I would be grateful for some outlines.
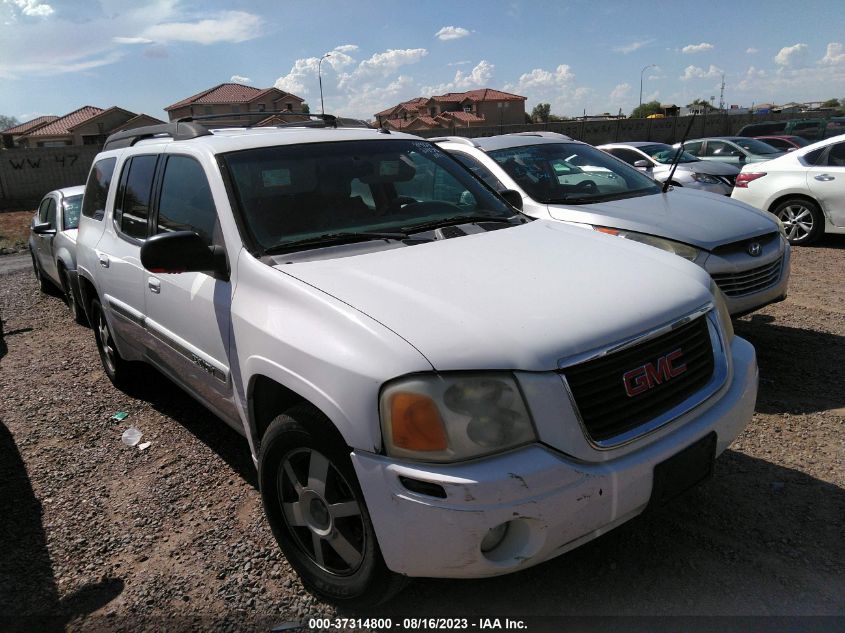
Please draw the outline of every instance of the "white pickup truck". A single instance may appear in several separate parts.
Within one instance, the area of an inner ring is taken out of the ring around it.
[[[134,361],[150,362],[246,438],[258,469],[265,514],[282,549],[308,589],[336,603],[372,604],[390,597],[408,577],[487,577],[521,570],[572,549],[699,482],[752,416],[758,382],[754,347],[734,335],[723,296],[704,270],[680,257],[637,243],[523,215],[438,146],[410,135],[360,129],[336,129],[327,115],[323,126],[214,130],[190,121],[113,134],[94,162],[86,188],[78,244],[79,284],[106,374],[119,386],[133,379]]]

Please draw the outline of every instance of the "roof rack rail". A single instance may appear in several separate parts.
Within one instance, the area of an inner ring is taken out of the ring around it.
[[[544,138],[554,138],[564,140],[573,140],[572,137],[565,135],[561,133],[549,131],[526,131],[520,132],[509,133],[505,135],[520,136],[534,136]]]
[[[132,146],[141,140],[161,136],[170,137],[174,140],[186,140],[212,134],[205,126],[194,123],[178,121],[172,123],[160,124],[135,128],[114,133],[109,136],[104,144],[103,151]]]
[[[337,116],[329,114],[320,114],[296,112],[288,110],[283,111],[243,112],[234,112],[219,114],[213,114],[183,117],[176,122],[187,123],[198,121],[211,121],[217,119],[226,119],[230,120],[234,118],[249,117],[253,117],[257,118],[257,122],[272,116],[287,116],[308,117],[309,121],[299,122],[292,122],[294,126],[309,122],[322,123],[322,127],[337,127]],[[251,123],[242,127],[251,127],[256,123]],[[291,126],[290,122],[279,126]]]
[[[440,137],[432,137],[427,140],[435,143],[440,142],[453,142],[471,146],[474,147],[478,147],[478,144],[472,139],[467,137],[455,136],[444,136]]]

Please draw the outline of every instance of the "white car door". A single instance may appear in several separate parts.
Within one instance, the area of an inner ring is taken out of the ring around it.
[[[117,336],[119,349],[124,357],[142,356],[146,351],[148,341],[144,324],[145,276],[140,261],[140,249],[148,235],[148,221],[152,191],[158,157],[154,154],[141,154],[129,157],[121,166],[112,217],[106,217],[106,227],[95,251],[97,259],[97,280],[105,310],[111,317],[110,322],[113,336]],[[123,343],[135,348],[135,354],[128,354]]]
[[[839,227],[845,226],[845,141],[831,145],[826,154],[821,157],[820,163],[807,169],[807,186],[814,196],[828,213],[832,223]]]
[[[145,271],[146,311],[146,325],[151,338],[151,353],[156,361],[177,380],[202,397],[213,410],[233,420],[239,419],[234,403],[229,361],[229,345],[232,286],[229,281],[199,272],[168,274]],[[160,186],[154,233],[191,230],[211,244],[223,246],[215,204],[203,167],[195,158],[185,155],[167,154]]]

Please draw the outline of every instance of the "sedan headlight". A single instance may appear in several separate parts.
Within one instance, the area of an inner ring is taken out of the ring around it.
[[[691,177],[696,181],[700,183],[707,184],[723,184],[717,177],[707,174],[695,172],[691,172]]]
[[[383,389],[380,400],[380,415],[385,447],[387,455],[436,462],[453,462],[496,453],[536,441],[536,435],[525,402],[513,376],[506,373],[485,373],[474,374],[439,374],[411,376],[391,383]]]
[[[719,323],[724,336],[726,345],[729,345],[734,336],[734,332],[731,317],[724,294],[718,286],[715,281],[711,280],[710,287],[710,291],[714,297]]]
[[[593,226],[594,230],[639,242],[676,254],[690,261],[694,261],[700,253],[699,249],[683,243],[647,234],[606,227]]]

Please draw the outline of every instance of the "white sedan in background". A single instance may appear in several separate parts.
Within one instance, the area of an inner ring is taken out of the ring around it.
[[[745,165],[737,178],[732,197],[763,210],[770,211],[783,222],[789,242],[794,245],[805,245],[813,243],[824,233],[845,233],[845,134],[812,144],[769,161]]]

